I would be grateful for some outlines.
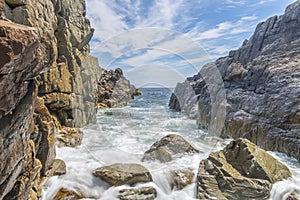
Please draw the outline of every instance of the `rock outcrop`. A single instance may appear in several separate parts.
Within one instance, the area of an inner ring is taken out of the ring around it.
[[[222,150],[218,152],[211,153],[209,157],[205,160],[201,161],[198,172],[197,179],[197,198],[202,199],[268,199],[272,184],[276,182],[290,177],[291,173],[286,166],[278,161],[266,152],[255,145],[246,139],[237,139],[239,140],[233,141]]]
[[[235,138],[244,137],[249,139],[264,149],[283,152],[300,160],[300,139],[299,135],[300,125],[300,40],[300,1],[296,2],[288,6],[284,15],[272,17],[258,25],[252,37],[248,40],[244,41],[243,46],[237,50],[229,52],[229,56],[221,58],[214,62],[204,66],[198,74],[193,77],[187,78],[185,82],[178,84],[170,101],[170,107],[174,109],[185,111],[189,113],[197,111],[196,115],[192,114],[197,120],[200,127],[208,129],[212,127],[220,126],[218,135],[228,135]],[[210,76],[217,75],[209,72],[216,68],[222,80],[218,83],[209,82]],[[212,121],[217,117],[224,114],[224,124],[220,121]],[[213,111],[213,104],[219,101],[218,105]],[[224,91],[223,99],[219,99]]]
[[[37,153],[35,143],[30,136],[30,133],[34,132],[34,119],[33,115],[37,93],[37,88],[35,78],[46,67],[50,65],[53,60],[51,56],[52,52],[48,44],[43,41],[39,36],[37,29],[20,25],[5,21],[0,21],[0,88],[1,92],[0,97],[0,171],[0,199],[28,199],[29,195],[34,192],[32,189],[36,180],[38,180],[40,171],[42,167],[41,161],[37,159]]]
[[[152,177],[148,169],[143,166],[139,164],[124,164],[119,163],[108,166],[101,167],[93,171],[93,175],[113,186],[127,185],[133,185],[137,183],[150,182],[152,181]]]
[[[40,0],[20,1],[6,0],[0,2],[0,88],[2,92],[0,98],[0,199],[37,199],[40,194],[39,184],[42,177],[52,174],[51,170],[55,167],[55,145],[57,132],[64,127],[80,127],[96,121],[95,115],[96,111],[95,100],[97,85],[96,81],[100,79],[102,72],[97,59],[89,55],[89,43],[94,31],[85,15],[85,1],[79,0],[72,1]],[[82,137],[79,133],[78,139],[68,139],[68,145],[77,145]],[[63,174],[63,170],[57,173]]]
[[[154,143],[150,148],[150,149],[145,152],[142,161],[153,160],[151,161],[157,160],[161,162],[169,162],[177,156],[180,156],[185,153],[196,153],[200,152],[196,149],[182,137],[180,135],[172,134],[171,134],[164,137],[159,141]]]
[[[127,105],[128,101],[134,98],[134,96],[139,95],[140,95],[140,92],[132,85],[131,85],[129,80],[128,80],[124,77],[122,69],[118,68],[114,70],[116,71],[111,70],[107,71],[108,70],[104,70],[102,75],[100,79],[98,81],[98,86],[96,94],[96,98],[97,108],[101,108],[122,107]]]

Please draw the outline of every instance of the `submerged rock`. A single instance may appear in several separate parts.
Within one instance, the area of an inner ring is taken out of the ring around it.
[[[66,146],[71,147],[75,147],[81,145],[81,144],[83,137],[83,133],[80,129],[76,128],[65,127],[60,130],[59,130],[57,135],[56,137],[57,141],[57,145],[60,147]]]
[[[159,141],[153,144],[150,148],[150,149],[145,152],[142,161],[151,160],[158,160],[161,162],[167,162],[171,161],[174,157],[175,155],[180,156],[180,154],[189,153],[196,153],[200,152],[196,149],[190,144],[182,137],[179,135],[173,134],[171,134],[164,137]]]
[[[93,175],[113,186],[127,185],[133,185],[137,183],[146,182],[150,182],[152,181],[152,177],[149,171],[143,166],[139,164],[125,164],[117,163],[119,164],[114,164],[109,166],[101,167],[93,171]]]
[[[180,190],[189,185],[193,182],[194,174],[191,170],[174,170],[172,171],[171,172],[171,188],[176,190]]]
[[[50,168],[51,173],[51,177],[53,174],[54,176],[58,176],[66,174],[66,165],[64,161],[59,159],[55,159],[53,163],[51,170]]]
[[[197,198],[202,199],[268,199],[270,192],[273,183],[291,177],[291,174],[288,168],[266,152],[255,145],[246,139],[239,139],[234,141],[233,141],[222,150],[218,152],[211,153],[209,157],[200,163],[197,178]]]
[[[119,193],[118,198],[121,200],[155,200],[155,199],[157,196],[157,191],[152,187],[140,187],[138,188],[133,188],[120,190]]]

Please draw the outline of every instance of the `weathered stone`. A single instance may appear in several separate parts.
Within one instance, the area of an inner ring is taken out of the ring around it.
[[[192,171],[188,170],[174,170],[172,171],[171,172],[171,188],[173,189],[180,190],[187,186],[191,184],[193,180],[194,174]]]
[[[58,133],[56,137],[57,141],[57,145],[60,147],[66,146],[71,147],[75,147],[80,145],[82,141],[83,137],[83,133],[80,129],[76,128],[72,128],[66,127],[58,131]]]
[[[296,194],[298,193],[292,192],[287,198],[286,200],[299,200],[300,199],[299,195]]]
[[[42,170],[41,171],[42,175],[45,175],[46,173],[51,167],[54,161],[56,155],[55,148],[54,143],[55,145],[55,136],[56,128],[53,122],[52,116],[51,115],[48,109],[45,105],[43,99],[39,97],[37,97],[36,102],[35,112],[34,116],[36,125],[35,130],[32,134],[31,137],[35,142],[37,154],[37,158],[42,162],[43,166]]]
[[[59,159],[55,159],[52,165],[50,170],[48,171],[47,175],[50,176],[58,176],[66,174],[66,165],[64,161]]]
[[[210,155],[206,160],[202,160],[199,166],[197,178],[197,198],[202,199],[268,199],[272,184],[276,182],[290,177],[291,174],[287,167],[278,161],[266,152],[255,145],[246,139],[237,139],[239,140],[233,141],[222,150],[218,152],[211,153]]]
[[[179,156],[185,153],[196,153],[200,152],[196,149],[190,144],[182,137],[180,135],[172,134],[164,137],[159,141],[153,144],[150,148],[150,149],[145,152],[142,161],[151,160],[158,160],[161,162],[167,162],[171,161],[174,157],[175,156]]]
[[[71,191],[65,188],[61,188],[56,194],[53,198],[52,200],[74,200],[86,198],[81,192]]]
[[[19,25],[5,21],[0,21],[0,77],[0,89],[2,92],[0,95],[0,167],[1,174],[0,179],[0,199],[15,199],[16,195],[20,199],[28,199],[35,180],[38,179],[41,166],[40,161],[36,159],[36,154],[34,142],[30,139],[30,133],[34,132],[34,122],[33,115],[35,104],[35,100],[37,93],[35,82],[35,78],[41,71],[45,67],[49,66],[52,61],[51,55],[51,51],[46,43],[42,42],[38,34],[37,29]]]
[[[132,188],[120,190],[119,193],[118,198],[121,200],[155,200],[155,199],[157,196],[157,191],[152,187],[140,187],[138,188]]]
[[[97,107],[100,108],[117,107],[121,107],[127,105],[128,102],[136,96],[141,94],[139,90],[138,90],[132,85],[130,83],[123,75],[123,73],[122,69],[118,68],[115,71],[111,70],[110,71],[104,70],[101,77],[98,81],[98,87],[97,91],[96,96]]]
[[[121,164],[117,163],[119,164],[114,164],[109,166],[101,167],[93,171],[93,175],[113,186],[127,185],[133,185],[137,183],[146,182],[150,182],[152,181],[152,177],[149,171],[144,166],[137,164]]]
[[[26,0],[5,0],[6,3],[10,6],[14,8],[18,6],[21,6],[26,5]]]
[[[299,65],[300,59],[300,1],[296,2],[288,6],[284,15],[272,17],[258,25],[252,37],[247,41],[237,50],[229,52],[229,56],[221,58],[214,62],[205,65],[197,75],[189,78],[183,83],[178,84],[170,101],[170,108],[179,109],[196,118],[200,128],[208,129],[210,133],[214,132],[213,127],[219,127],[217,134],[226,136],[227,135],[237,138],[242,137],[248,138],[259,146],[267,150],[283,152],[300,160],[300,139],[299,135],[300,123],[300,112],[299,108],[300,102],[300,69]],[[220,79],[210,79],[214,75],[219,75]],[[196,109],[197,115],[192,114]],[[216,73],[210,73],[215,69]],[[218,80],[221,83],[215,84]],[[215,122],[214,119],[220,119]],[[222,123],[223,118],[225,122]]]

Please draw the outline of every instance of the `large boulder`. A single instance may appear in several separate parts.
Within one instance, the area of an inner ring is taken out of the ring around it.
[[[200,152],[196,149],[182,137],[179,135],[175,134],[171,134],[164,137],[159,141],[153,144],[150,148],[150,149],[145,152],[142,161],[151,160],[157,160],[161,162],[168,162],[172,160],[175,156],[180,156],[185,153],[196,153]]]
[[[152,187],[140,187],[138,188],[134,188],[124,189],[119,191],[118,198],[121,200],[155,200],[155,199],[157,196],[157,191]]]
[[[209,157],[200,163],[197,178],[197,198],[202,199],[268,199],[270,192],[273,183],[291,177],[291,173],[288,168],[266,152],[255,145],[246,139],[239,139],[234,141],[233,141],[222,150],[217,152],[211,153]]]
[[[108,166],[101,167],[93,171],[93,175],[113,186],[127,185],[133,185],[137,183],[146,182],[150,182],[152,181],[152,177],[149,171],[143,166],[139,164],[125,164],[117,163],[119,164],[115,164]]]
[[[234,138],[244,137],[250,140],[266,150],[277,151],[285,153],[296,158],[300,161],[300,139],[299,135],[300,123],[300,75],[300,1],[296,1],[287,7],[284,15],[271,17],[264,22],[259,23],[252,37],[244,42],[238,50],[230,51],[229,55],[219,59],[202,67],[200,72],[195,76],[187,78],[185,82],[177,84],[174,94],[170,100],[170,107],[174,109],[183,111],[191,116],[195,116],[200,127],[207,129],[213,133],[228,135]],[[197,111],[197,116],[192,112]]]

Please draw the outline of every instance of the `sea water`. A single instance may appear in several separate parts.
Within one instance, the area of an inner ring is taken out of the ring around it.
[[[157,190],[158,194],[157,199],[164,200],[190,200],[195,199],[195,176],[194,183],[178,191],[172,190],[169,183],[170,177],[170,170],[179,169],[188,169],[197,174],[198,166],[201,160],[207,158],[210,152],[222,149],[230,141],[210,137],[205,131],[198,129],[195,120],[188,119],[183,113],[173,111],[168,108],[168,103],[172,90],[164,88],[143,88],[142,95],[129,102],[128,106],[121,108],[101,109],[97,114],[97,123],[83,128],[84,137],[81,145],[75,148],[64,147],[62,148],[57,148],[57,158],[65,161],[67,168],[67,174],[60,176],[55,176],[50,178],[44,183],[43,200],[51,200],[58,190],[63,187],[75,191],[79,191],[87,197],[105,200],[110,200],[117,199],[118,191],[130,186],[110,187],[108,184],[93,176],[92,171],[100,167],[110,165],[116,163],[138,163],[144,165],[151,173],[154,181],[150,183],[139,184],[136,186],[152,186]],[[182,136],[201,152],[200,153],[184,156],[167,163],[151,162],[140,162],[144,152],[148,150],[152,144],[168,134],[174,134],[174,133]],[[270,152],[276,157],[283,162],[289,167],[293,174],[292,178],[275,184],[271,192],[271,198],[275,200],[284,198],[290,192],[295,191],[300,193],[300,167],[297,161],[282,154]]]

